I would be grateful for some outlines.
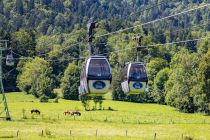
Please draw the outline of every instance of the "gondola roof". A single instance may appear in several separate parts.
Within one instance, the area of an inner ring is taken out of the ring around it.
[[[126,62],[125,65],[134,64],[141,64],[145,65],[145,63],[143,62]]]
[[[88,58],[106,58],[106,56],[91,56]]]

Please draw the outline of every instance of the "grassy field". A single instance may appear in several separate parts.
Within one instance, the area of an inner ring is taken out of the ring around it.
[[[58,103],[54,103],[52,99],[49,103],[41,103],[31,95],[26,95],[22,93],[11,93],[6,95],[8,102],[12,121],[8,122],[0,120],[0,139],[34,139],[114,139],[118,140],[127,139],[142,139],[151,140],[155,137],[158,139],[170,140],[185,139],[189,138],[206,140],[210,139],[210,116],[205,116],[201,114],[186,114],[178,112],[176,109],[168,106],[153,104],[144,104],[121,102],[108,100],[104,101],[103,106],[105,110],[99,111],[84,111],[84,110],[79,101],[69,101],[60,99]],[[64,110],[80,110],[82,114],[81,116],[68,116],[63,115]],[[30,109],[38,109],[41,111],[41,115],[30,115]],[[108,106],[114,109],[114,111],[107,110]],[[23,110],[25,110],[25,118],[23,118]],[[18,137],[16,136],[19,129]]]

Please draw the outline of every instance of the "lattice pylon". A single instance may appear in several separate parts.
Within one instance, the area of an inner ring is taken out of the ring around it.
[[[7,48],[7,44],[8,40],[0,40],[0,94],[2,97],[1,101],[2,101],[3,106],[4,106],[2,110],[0,110],[0,114],[1,112],[5,112],[6,114],[5,119],[7,120],[11,120],[11,119],[8,107],[6,98],[4,90],[3,82],[3,78],[2,74],[3,76],[2,71],[3,73],[2,68],[2,62],[3,58],[2,51],[6,50]]]

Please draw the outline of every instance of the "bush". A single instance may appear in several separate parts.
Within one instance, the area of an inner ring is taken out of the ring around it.
[[[115,100],[123,101],[126,100],[126,96],[127,98],[126,94],[122,91],[121,84],[122,83],[118,80],[121,78],[121,68],[115,68],[117,69],[113,69],[112,72],[113,73],[112,76],[112,99]]]
[[[57,103],[59,102],[59,97],[55,97],[57,98],[52,102]]]
[[[45,133],[47,136],[51,136],[52,134],[50,130],[46,129],[45,128]]]
[[[79,98],[78,88],[79,84],[80,70],[78,66],[73,63],[70,63],[68,67],[67,67],[65,71],[64,76],[62,79],[61,88],[62,88],[63,96],[64,99],[73,100],[78,100]]]
[[[91,97],[89,96],[84,95],[80,95],[80,99],[82,103],[82,104],[86,111],[89,110],[89,103],[91,99]]]
[[[165,68],[161,70],[160,70],[155,77],[154,82],[154,91],[153,95],[154,101],[161,104],[165,104],[165,95],[166,97],[165,90],[165,85],[169,78],[170,74],[172,70],[169,69],[169,68]]]
[[[44,95],[40,98],[40,102],[48,102],[49,98],[46,96]]]
[[[19,88],[20,89],[25,92],[33,95],[37,98],[41,97],[43,95],[47,96],[50,98],[55,98],[56,96],[57,95],[53,93],[54,85],[54,80],[55,79],[51,78],[52,70],[49,63],[45,60],[42,58],[37,57],[32,60],[28,61],[26,61],[23,65],[20,61],[21,68],[18,68],[20,73],[17,78],[17,84]]]
[[[108,109],[108,110],[113,111],[115,110],[113,108],[109,106]]]
[[[44,76],[40,78],[36,87],[37,92],[41,93],[40,94],[40,95],[44,95],[48,97],[49,98],[55,98],[57,96],[54,92],[53,90],[54,88],[54,83],[53,79],[52,79],[48,77],[44,77]]]
[[[94,99],[93,100],[95,105],[93,107],[94,110],[97,110],[97,104],[99,104],[99,110],[102,110],[103,98],[102,96],[96,96],[92,98]]]
[[[193,138],[189,136],[185,136],[184,139],[185,140],[193,140]]]
[[[24,89],[24,93],[25,91],[28,95],[30,92],[29,92],[31,88],[31,86],[29,85],[25,85],[23,91]]]
[[[169,67],[173,70],[172,71],[166,83],[165,88],[166,92],[166,96],[165,100],[167,104],[175,107],[179,109],[180,111],[190,113],[197,111],[195,102],[194,97],[195,97],[197,93],[193,93],[196,79],[196,74],[197,74],[196,70],[198,63],[198,57],[194,54],[184,49],[180,51],[180,52],[173,56],[172,61]]]

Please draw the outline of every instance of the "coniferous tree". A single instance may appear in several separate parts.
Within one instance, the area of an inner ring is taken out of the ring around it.
[[[17,13],[20,13],[18,14],[23,15],[24,11],[23,2],[22,0],[16,0],[16,9]]]
[[[56,11],[54,12],[59,12],[63,13],[64,11],[64,5],[62,1],[60,0],[53,0],[51,4],[52,8]]]
[[[3,0],[0,0],[0,14],[3,14],[4,12],[4,7]]]
[[[49,5],[52,1],[53,0],[42,0],[42,4]]]
[[[35,5],[35,1],[34,0],[30,0],[28,5],[28,9],[29,11],[33,9],[34,9]]]

